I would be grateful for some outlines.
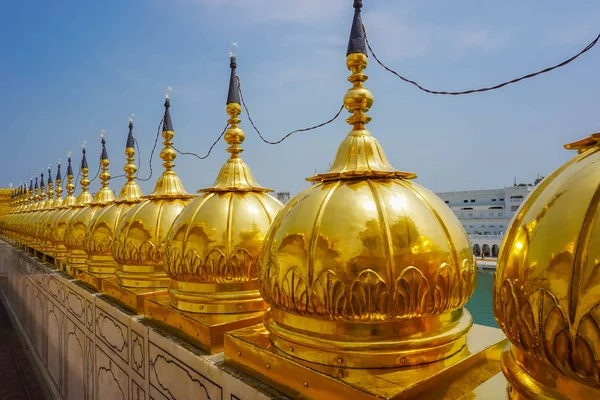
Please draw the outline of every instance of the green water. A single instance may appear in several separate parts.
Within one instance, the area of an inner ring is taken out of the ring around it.
[[[472,315],[474,320],[474,323],[493,327],[498,327],[493,315],[492,300],[492,291],[494,275],[494,271],[486,270],[478,271],[475,292],[466,305],[466,307]]]

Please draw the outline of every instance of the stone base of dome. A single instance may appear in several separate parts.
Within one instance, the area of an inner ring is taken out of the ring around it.
[[[114,279],[115,277],[114,273],[97,273],[91,272],[88,267],[88,270],[84,270],[79,273],[77,277],[78,279],[87,284],[93,288],[98,291],[102,291],[102,287],[103,281],[110,279]]]
[[[265,326],[271,335],[271,342],[284,353],[314,363],[331,366],[351,368],[388,368],[412,366],[426,364],[447,358],[457,353],[465,346],[467,333],[473,324],[471,314],[464,308],[440,315],[408,319],[367,323],[358,321],[334,321],[302,316],[271,308],[265,315]]]
[[[595,388],[576,380],[567,377],[549,365],[533,359],[514,346],[507,345],[501,357],[501,367],[508,383],[508,397],[513,400],[536,399],[577,400],[600,399],[600,388]]]
[[[258,282],[224,283],[203,283],[178,281],[173,279],[170,284],[169,293],[171,297],[171,306],[183,312],[217,314],[235,314],[262,311],[266,310],[269,306],[261,297],[258,287]]]
[[[88,267],[88,271],[95,274],[111,274],[114,276],[117,270],[117,264],[111,256],[89,255],[86,263]]]
[[[283,352],[271,344],[272,336],[262,324],[225,333],[224,350],[226,364],[245,373],[293,398],[362,399],[413,399],[504,398],[501,393],[506,393],[506,384],[501,373],[499,357],[508,341],[500,329],[474,325],[466,336],[466,345],[457,353],[442,361],[419,366],[376,369],[362,369],[346,368],[342,365],[328,366],[313,363],[299,359]]]
[[[143,314],[144,310],[144,301],[148,296],[164,295],[168,294],[166,288],[133,288],[121,286],[118,282],[117,278],[110,278],[102,281],[102,293],[112,298],[123,305],[123,306],[139,315]]]
[[[177,310],[171,306],[171,296],[160,295],[144,298],[144,316],[167,328],[177,335],[195,344],[207,353],[212,354],[222,351],[225,332],[247,327],[261,323],[264,315],[263,311],[256,312],[219,314],[201,314]]]

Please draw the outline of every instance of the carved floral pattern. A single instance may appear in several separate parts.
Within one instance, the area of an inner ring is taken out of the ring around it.
[[[112,236],[97,237],[99,236],[90,234],[85,236],[84,242],[85,248],[86,253],[91,254],[95,254],[110,255],[112,250],[112,246],[113,240]]]
[[[505,279],[499,291],[494,291],[494,313],[500,326],[513,345],[539,361],[551,364],[562,373],[573,378],[583,379],[600,387],[600,336],[600,303],[594,305],[580,320],[570,324],[567,316],[555,296],[545,288],[541,288],[530,294],[525,293],[510,279]]]
[[[304,274],[297,268],[290,268],[280,281],[280,270],[276,257],[271,257],[262,273],[261,295],[273,307],[304,316],[318,316],[322,319],[334,320],[338,319],[361,321],[387,320],[395,318],[407,318],[419,316],[434,315],[462,307],[469,299],[475,287],[475,277],[472,259],[464,259],[460,270],[446,263],[442,263],[432,281],[428,280],[417,266],[408,266],[401,270],[392,284],[372,269],[363,269],[352,282],[343,282],[331,268],[323,272],[309,285]]]
[[[152,241],[148,240],[143,241],[138,245],[139,242],[125,238],[119,238],[113,245],[113,255],[116,261],[120,263],[143,265],[162,265],[162,259],[161,246],[157,247]]]
[[[165,252],[165,267],[170,278],[188,282],[236,283],[253,281],[258,278],[257,261],[246,248],[238,248],[229,256],[222,250],[218,248],[212,249],[204,259],[193,249],[186,252],[185,256],[181,256],[181,250],[175,246],[167,245]]]

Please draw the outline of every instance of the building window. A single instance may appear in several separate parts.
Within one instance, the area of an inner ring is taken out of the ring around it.
[[[492,199],[493,202],[497,201],[495,200],[497,199]]]
[[[500,198],[499,201],[504,201],[504,198]]]
[[[509,198],[511,199],[523,199],[523,196],[521,195],[514,195]]]
[[[485,213],[484,212],[480,212],[480,217],[485,217]]]
[[[469,228],[473,228],[473,225],[469,225]]]
[[[475,201],[475,199],[471,199],[471,203],[474,203]]]
[[[503,212],[498,212],[498,217],[503,217]]]
[[[500,223],[499,228],[504,228],[504,226],[505,225],[501,224]]]
[[[465,214],[466,213],[462,212],[460,214],[460,218],[464,218]]]
[[[488,226],[491,228],[495,228],[495,225],[492,224]]]
[[[473,217],[473,213],[468,213],[468,217],[471,218]]]
[[[445,203],[448,204],[449,204],[449,201],[446,200]]]
[[[481,225],[481,228],[485,228],[485,225]]]
[[[519,206],[511,206],[511,211],[517,211]]]
[[[490,212],[489,215],[490,217],[494,217],[494,212]]]

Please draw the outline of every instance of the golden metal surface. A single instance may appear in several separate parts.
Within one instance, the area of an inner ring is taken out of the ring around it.
[[[434,194],[410,180],[407,174],[396,174],[387,163],[382,148],[363,126],[371,119],[364,114],[372,104],[372,97],[361,83],[368,78],[362,72],[368,58],[360,52],[347,56],[347,66],[353,72],[349,80],[355,84],[346,95],[344,103],[352,115],[347,121],[354,127],[340,147],[330,172],[310,178],[315,184],[291,200],[277,215],[265,239],[264,253],[259,265],[261,293],[272,308],[265,314],[265,325],[270,332],[273,344],[285,352],[308,361],[335,366],[341,358],[344,366],[354,368],[376,368],[423,364],[449,357],[465,345],[465,335],[472,325],[472,317],[462,308],[475,289],[476,265],[465,231],[453,212]]]
[[[494,312],[497,321],[512,343],[512,350],[508,349],[503,357],[503,370],[512,387],[512,398],[585,399],[600,398],[600,276],[597,271],[600,260],[600,167],[600,141],[589,139],[565,146],[580,151],[578,155],[543,180],[521,205],[505,237],[498,260],[494,288]]]
[[[144,302],[145,298],[152,296],[167,295],[167,288],[133,288],[121,286],[115,277],[108,279],[102,279],[100,282],[102,286],[101,289],[102,293],[116,300],[128,309],[139,315],[143,315],[144,311]]]
[[[357,369],[344,367],[344,360],[340,358],[334,366],[325,366],[301,360],[286,353],[271,344],[269,332],[261,326],[256,326],[225,333],[225,362],[272,386],[293,398],[332,399],[456,399],[464,395],[472,393],[477,387],[500,372],[499,358],[507,340],[500,330],[475,324],[467,336],[466,345],[456,354],[443,360],[419,366],[376,369]]]
[[[52,254],[56,267],[63,270],[66,260],[66,254],[67,250],[64,244],[64,238],[68,220],[67,215],[78,200],[74,196],[75,185],[73,183],[73,175],[68,172],[66,188],[67,190],[67,195],[61,206],[50,215],[48,216],[51,226],[48,236],[50,239],[53,247]],[[69,156],[68,162],[70,167],[71,161]]]
[[[224,137],[229,146],[227,150],[231,155],[221,169],[213,186],[199,191],[203,195],[190,203],[174,222],[169,233],[165,253],[165,266],[167,274],[171,279],[169,291],[172,306],[179,310],[200,313],[242,313],[265,310],[268,306],[262,299],[259,291],[257,262],[262,252],[262,246],[265,235],[282,204],[267,193],[271,189],[266,189],[257,184],[249,167],[239,155],[243,150],[240,146],[246,135],[238,125],[241,108],[238,103],[228,103],[227,108],[229,126]]]
[[[212,354],[223,351],[223,342],[225,332],[258,324],[262,321],[263,312],[254,312],[233,314],[227,313],[202,314],[182,311],[175,309],[171,306],[171,299],[169,295],[146,297],[144,301],[144,313],[145,317],[164,325],[174,331],[174,333],[192,342],[206,352]]]
[[[169,279],[164,269],[163,252],[168,231],[173,222],[193,196],[186,192],[179,178],[173,170],[176,153],[172,146],[173,133],[172,129],[168,98],[165,104],[165,112],[162,135],[164,139],[162,150],[160,156],[163,161],[164,170],[157,182],[153,193],[144,197],[146,200],[136,205],[125,214],[119,223],[113,239],[112,255],[117,264],[116,276],[119,284],[124,287],[133,288],[166,288],[169,284]]]
[[[137,168],[134,162],[135,151],[134,147],[125,147],[126,163],[123,169],[127,180],[121,189],[119,195],[114,199],[113,203],[98,210],[88,226],[84,241],[84,247],[88,256],[87,263],[89,274],[81,278],[97,289],[101,288],[101,280],[107,277],[113,276],[118,266],[112,255],[112,247],[114,235],[121,218],[136,204],[141,202],[142,190],[135,181],[135,175]],[[128,142],[133,142],[132,134],[133,124],[130,122]]]
[[[54,223],[53,217],[55,216],[55,211],[61,207],[63,203],[62,194],[63,191],[62,186],[62,179],[58,173],[56,181],[55,199],[53,204],[41,218],[39,223],[40,225],[39,230],[41,238],[41,252],[51,257],[53,248],[51,234],[52,236],[52,227]],[[59,164],[59,171],[60,173],[60,162]]]
[[[109,181],[111,176],[108,170],[110,162],[107,157],[101,159],[100,163],[101,169],[99,176],[101,183],[101,187],[96,194],[94,198],[87,206],[80,209],[73,215],[68,224],[65,234],[65,244],[68,250],[67,257],[67,266],[68,272],[73,276],[78,277],[81,272],[87,269],[88,254],[85,245],[86,234],[92,225],[92,221],[97,213],[114,201],[114,193],[109,187]],[[103,155],[106,155],[105,148],[105,143],[102,139]]]
[[[85,261],[87,257],[82,249],[83,247],[83,239],[85,232],[86,223],[89,223],[89,220],[82,222],[76,217],[83,211],[88,208],[93,199],[88,189],[90,182],[88,178],[89,169],[85,167],[81,167],[81,173],[82,177],[80,182],[81,188],[81,192],[74,205],[59,216],[58,223],[64,222],[65,226],[64,239],[64,246],[66,250],[64,260],[63,270],[72,277],[76,277],[78,267],[82,265],[85,266]],[[83,154],[85,158],[85,148]]]

